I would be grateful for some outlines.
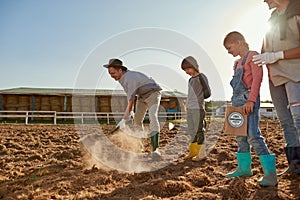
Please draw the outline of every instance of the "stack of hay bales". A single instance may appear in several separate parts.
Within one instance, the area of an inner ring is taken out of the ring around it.
[[[41,96],[40,99],[40,110],[43,111],[50,111],[51,106],[50,101],[50,97],[48,96]]]
[[[75,112],[95,112],[95,97],[93,96],[73,96],[72,99],[72,111]]]
[[[50,100],[50,110],[53,111],[59,112],[63,112],[64,106],[64,97],[62,96],[51,96],[49,102]]]
[[[107,96],[107,97],[102,96],[104,97],[99,97],[98,100],[98,112],[111,112],[111,97]]]
[[[19,96],[18,101],[18,103],[17,110],[22,111],[26,111],[30,110],[30,101],[31,103],[30,99],[31,100],[30,96]]]
[[[127,106],[127,97],[123,96],[125,97],[117,96],[112,96],[109,101],[107,106],[111,107],[109,112],[124,112]]]
[[[6,96],[6,98],[3,98],[3,100],[4,110],[8,110],[13,111],[17,110],[18,104],[18,96],[16,95],[10,95]]]

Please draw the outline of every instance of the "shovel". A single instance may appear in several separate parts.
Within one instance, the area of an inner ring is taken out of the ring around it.
[[[133,121],[130,123],[134,124],[134,120],[133,122],[134,118],[134,114],[135,115],[133,111],[130,111],[129,118],[131,119],[128,120],[125,120],[125,123],[129,121],[130,120]],[[112,130],[111,130],[109,134],[112,134],[119,130],[121,128],[118,126],[116,127]]]
[[[118,126],[116,127],[112,130],[108,133],[110,134],[113,134],[121,128]]]

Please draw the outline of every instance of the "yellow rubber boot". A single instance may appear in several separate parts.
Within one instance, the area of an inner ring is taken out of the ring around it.
[[[207,154],[206,155],[205,145],[203,144],[197,144],[198,152],[198,154],[191,159],[194,161],[200,161],[206,158]]]
[[[193,142],[195,143],[191,143],[189,147],[189,153],[186,157],[185,155],[185,159],[191,158],[197,156],[199,152],[198,146],[197,142]]]

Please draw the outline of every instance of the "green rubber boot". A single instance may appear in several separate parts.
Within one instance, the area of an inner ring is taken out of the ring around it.
[[[261,163],[264,174],[264,177],[260,178],[259,183],[260,185],[265,186],[273,186],[277,185],[278,181],[277,180],[276,169],[276,165],[275,154],[265,154],[267,155],[263,155],[259,156],[259,159]]]
[[[238,153],[237,151],[236,156],[238,163],[238,168],[233,172],[226,174],[226,178],[237,177],[252,176],[253,175],[251,167],[252,157],[251,159],[251,154],[250,152],[242,153]]]
[[[151,142],[152,150],[154,151],[158,148],[159,144],[159,132],[154,131],[152,132],[151,133]]]

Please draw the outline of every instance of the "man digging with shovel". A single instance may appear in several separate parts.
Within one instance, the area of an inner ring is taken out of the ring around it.
[[[116,127],[120,129],[124,129],[126,125],[126,119],[129,119],[130,113],[133,109],[136,96],[137,96],[136,106],[134,118],[134,125],[141,127],[143,130],[143,122],[145,115],[148,109],[149,114],[150,128],[150,134],[152,149],[155,154],[161,156],[159,149],[159,139],[160,127],[158,119],[158,111],[160,103],[161,97],[161,92],[162,88],[151,78],[140,72],[132,71],[127,69],[123,64],[121,60],[117,59],[110,59],[108,64],[102,65],[109,70],[108,71],[111,77],[120,83],[127,95],[128,104],[122,119],[117,125]]]

